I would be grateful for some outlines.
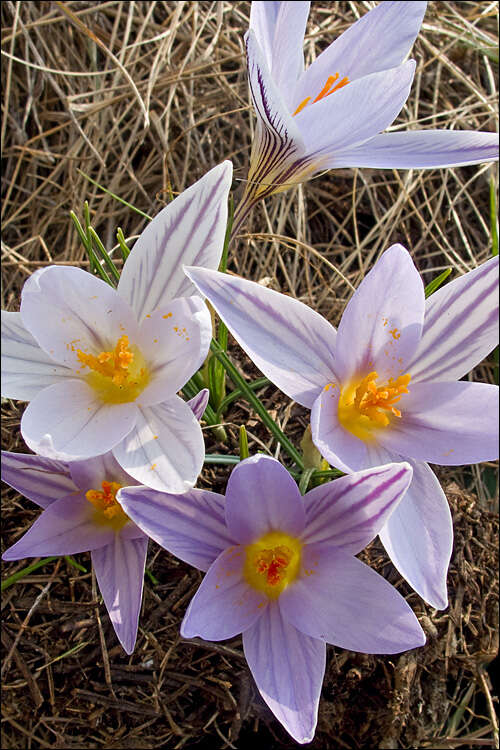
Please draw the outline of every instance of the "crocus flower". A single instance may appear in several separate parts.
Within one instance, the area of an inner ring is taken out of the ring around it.
[[[409,95],[415,69],[415,60],[405,60],[419,31],[426,8],[426,2],[383,2],[367,13],[339,37],[304,71],[303,40],[310,2],[252,2],[249,30],[245,36],[251,97],[257,118],[246,191],[235,216],[235,232],[253,205],[259,200],[309,178],[317,172],[338,167],[425,168],[456,166],[490,161],[498,158],[498,137],[496,133],[428,130],[422,131],[382,133],[398,115]]]
[[[117,461],[137,482],[179,494],[195,484],[204,458],[204,443],[200,427],[188,405],[176,394],[206,359],[212,332],[211,317],[205,304],[181,269],[186,260],[217,269],[222,251],[227,219],[227,201],[233,169],[229,161],[216,167],[164,208],[142,233],[124,265],[117,289],[79,268],[51,266],[34,273],[24,284],[20,312],[2,312],[2,396],[30,402],[21,419],[21,434],[31,450],[46,457],[65,461],[80,460],[112,451]]]
[[[76,554],[89,551],[100,590],[118,639],[128,655],[134,651],[142,596],[144,569],[149,538],[125,514],[115,497],[121,487],[136,486],[137,482],[122,469],[111,453],[80,461],[68,463],[33,455],[18,454],[2,451],[2,480],[45,510],[27,533],[4,553],[3,560],[16,560],[35,556]],[[208,399],[206,388],[188,403],[197,419],[201,418]]]
[[[412,476],[408,464],[393,464],[350,475],[317,487],[301,497],[296,484],[284,467],[275,459],[261,455],[244,460],[232,471],[225,496],[198,488],[177,496],[142,488],[122,488],[119,499],[124,510],[144,532],[173,554],[207,573],[181,624],[181,636],[221,640],[243,633],[244,652],[259,691],[279,721],[298,743],[310,742],[314,734],[321,686],[325,668],[326,642],[355,651],[390,654],[424,645],[425,636],[413,612],[397,591],[377,573],[354,557],[373,539],[403,495]]]
[[[187,269],[188,275],[211,303],[243,349],[268,378],[297,403],[311,409],[312,440],[325,459],[345,473],[404,459],[413,466],[413,480],[405,497],[379,534],[396,568],[425,600],[439,609],[447,606],[446,575],[452,548],[452,525],[447,500],[427,462],[446,465],[466,464],[495,459],[498,455],[498,387],[486,383],[456,382],[489,353],[498,341],[498,258],[494,258],[438,290],[425,301],[422,282],[408,252],[399,244],[386,251],[363,281],[347,305],[337,332],[323,317],[300,302],[250,281],[202,269]]]

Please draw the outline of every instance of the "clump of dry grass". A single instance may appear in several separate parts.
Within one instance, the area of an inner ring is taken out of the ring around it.
[[[243,42],[249,11],[248,2],[6,2],[2,3],[3,104],[2,307],[17,311],[22,284],[34,270],[51,262],[87,266],[85,255],[67,216],[72,209],[81,215],[84,199],[88,200],[92,223],[109,250],[116,246],[117,226],[132,243],[147,221],[88,181],[83,173],[150,215],[224,158],[234,161],[236,199],[245,179],[254,121],[248,101]],[[293,746],[256,694],[237,639],[229,644],[181,643],[178,624],[201,576],[151,544],[148,566],[160,583],[147,582],[137,650],[127,659],[116,641],[97,595],[87,556],[78,557],[89,572],[79,572],[60,559],[7,590],[4,602],[4,747],[251,747],[257,736],[271,748]],[[365,554],[367,562],[397,585],[419,615],[430,640],[426,648],[394,659],[361,656],[331,648],[315,747],[473,747],[493,744],[498,735],[486,667],[495,653],[497,587],[492,499],[495,493],[493,468],[484,466],[441,471],[455,515],[456,546],[450,576],[450,610],[432,612],[400,580],[375,542]],[[484,261],[491,252],[489,185],[496,167],[482,166],[426,171],[336,170],[257,206],[230,252],[230,270],[298,297],[337,324],[347,298],[382,251],[397,240],[410,249],[426,283],[448,266],[458,275]],[[428,127],[495,130],[497,121],[496,2],[431,2],[413,53],[418,65],[412,94],[393,128]],[[315,2],[311,11],[305,50],[308,61],[374,3]],[[226,415],[229,444],[220,446],[206,430],[207,451],[236,451],[238,424],[247,423],[251,451],[277,448],[245,403],[239,402]],[[260,393],[273,416],[297,445],[308,420],[306,412],[269,386]],[[32,522],[38,512],[11,490],[4,492],[4,546],[11,545]],[[26,451],[17,429],[23,404],[5,402],[2,429],[3,447],[10,450]],[[208,467],[200,484],[223,492],[228,470]],[[249,377],[258,373],[235,345],[230,352]],[[494,383],[493,359],[476,369],[475,378]],[[8,575],[25,565],[22,561],[5,566]]]

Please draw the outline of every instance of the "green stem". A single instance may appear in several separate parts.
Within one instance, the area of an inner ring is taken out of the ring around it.
[[[253,392],[244,379],[222,349],[217,341],[212,339],[210,348],[213,353],[221,363],[236,387],[240,389],[244,398],[250,403],[263,422],[279,443],[301,470],[305,470],[302,457],[275,422],[270,417],[264,405]]]
[[[120,197],[113,193],[103,186],[101,185],[81,170],[77,168],[77,172],[79,172],[83,177],[103,191],[112,197],[140,215],[147,219],[151,221],[153,219],[150,216]]]

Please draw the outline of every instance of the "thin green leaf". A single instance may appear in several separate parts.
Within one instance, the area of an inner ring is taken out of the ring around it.
[[[9,587],[32,573],[42,567],[57,559],[57,556],[52,556],[50,557],[44,558],[20,570],[15,573],[1,582],[0,588],[1,592],[5,590]]]
[[[490,227],[492,243],[492,256],[498,255],[498,220],[497,211],[496,188],[494,179],[491,176],[489,185],[490,205]]]
[[[212,338],[211,346],[211,350],[223,366],[233,383],[242,391],[242,395],[253,407],[271,433],[300,469],[304,469],[302,458],[300,454],[278,426],[271,418],[263,404],[257,397],[217,342]]]
[[[305,469],[301,475],[299,483],[299,490],[301,495],[304,495],[307,491],[310,481],[317,470],[313,467],[309,467]]]
[[[91,225],[89,228],[89,235],[95,243],[103,260],[104,261],[117,284],[120,278],[120,273],[111,259],[98,235],[94,228]]]
[[[234,201],[231,194],[228,199],[228,217],[222,255],[218,270],[221,272],[226,272],[227,267],[228,251],[233,223],[234,217]]]
[[[239,429],[239,448],[240,460],[243,460],[249,457],[248,438],[245,426],[241,425]]]
[[[451,273],[452,269],[453,268],[449,267],[442,272],[439,276],[434,279],[426,286],[424,291],[425,293],[425,298],[427,298],[437,290]]]
[[[124,262],[126,261],[130,253],[130,250],[127,245],[125,239],[122,229],[119,226],[116,233],[118,243],[121,251]]]
[[[152,573],[148,568],[145,568],[145,573],[146,575],[154,586],[158,585],[159,581]]]
[[[221,403],[220,407],[218,408],[216,416],[219,422],[221,415],[225,413],[229,405],[235,400],[241,397],[242,393],[239,388],[235,388],[231,393],[226,396]],[[268,378],[262,377],[250,383],[248,383],[248,387],[253,390],[257,390],[269,384],[270,382]]]
[[[76,561],[75,561],[73,557],[69,555],[65,555],[64,558],[67,562],[70,565],[80,571],[84,573],[87,573],[87,569],[82,565]]]
[[[137,213],[150,221],[152,220],[152,217],[145,213],[141,210],[131,204],[113,193],[109,190],[101,185],[81,170],[77,168],[77,172],[79,172],[83,177],[96,186],[101,190],[128,207]]]

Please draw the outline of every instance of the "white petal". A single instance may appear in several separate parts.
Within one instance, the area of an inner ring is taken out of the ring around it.
[[[147,362],[151,377],[151,381],[137,399],[138,405],[147,406],[167,400],[182,388],[189,379],[201,366],[205,360],[209,350],[212,333],[212,325],[211,316],[206,304],[199,295],[174,299],[167,305],[157,309],[143,320],[140,330],[140,340],[141,352]]]
[[[177,494],[185,492],[193,487],[202,468],[205,452],[203,437],[199,423],[188,405],[177,395],[165,402],[151,407],[144,407],[139,410],[139,417],[134,428],[121,443],[114,448],[113,453],[123,469],[140,483],[157,490]]]
[[[487,261],[479,267],[454,280],[438,290],[427,299],[422,337],[408,370],[412,374],[412,383],[434,380],[451,380],[460,379],[484,358],[498,344],[498,256]]]
[[[58,364],[45,353],[25,327],[18,312],[8,312],[1,310],[1,347],[2,397],[30,401],[41,389],[74,374],[70,369]]]
[[[138,327],[131,309],[110,285],[79,268],[51,266],[34,273],[26,282],[22,291],[21,314],[23,323],[39,344],[54,360],[78,371],[82,367],[77,355],[77,349],[96,355],[103,351],[109,351],[121,336],[128,335],[130,344],[137,343]]]
[[[50,386],[39,393],[30,403],[24,413],[21,422],[21,433],[27,445],[34,451],[45,457],[66,461],[71,461],[88,458],[111,450],[133,427],[137,417],[138,409],[134,403],[114,404],[105,404],[97,398],[93,390],[84,381],[68,379],[63,382]]]
[[[140,321],[157,307],[167,304],[173,298],[193,295],[195,290],[184,274],[182,268],[183,264],[193,264],[214,269],[218,268],[222,253],[227,221],[227,200],[232,178],[232,163],[226,161],[211,170],[194,184],[185,190],[156,216],[141,234],[124,266],[118,286],[118,292],[131,305]]]

